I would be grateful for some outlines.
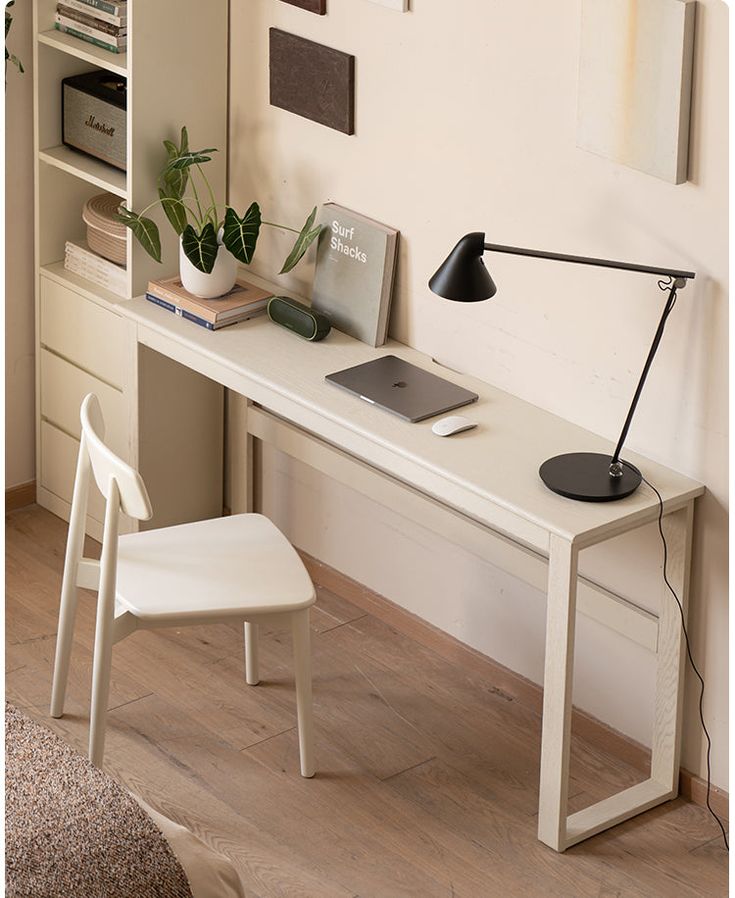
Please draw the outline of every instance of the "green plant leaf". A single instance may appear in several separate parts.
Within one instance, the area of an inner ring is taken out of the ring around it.
[[[181,130],[180,145],[178,146],[172,141],[164,139],[163,143],[171,160],[189,151],[188,140],[188,132],[186,126],[183,126]]]
[[[157,262],[161,263],[161,246],[160,237],[157,225],[151,220],[128,210],[124,205],[119,205],[118,210],[118,219],[130,229],[145,251]]]
[[[211,222],[207,222],[199,235],[189,223],[182,233],[182,245],[185,253],[190,262],[199,270],[205,273],[211,273],[214,267],[219,248],[216,232]]]
[[[239,261],[245,264],[250,264],[254,255],[261,225],[261,212],[257,203],[253,202],[241,219],[232,208],[227,207],[224,221],[223,242],[228,251]]]
[[[178,171],[186,169],[194,165],[202,164],[211,160],[211,153],[217,152],[216,148],[209,148],[201,151],[190,151],[179,154],[176,158],[170,160],[167,164],[164,170],[164,177],[171,171]]]
[[[188,132],[186,126],[181,128],[180,145],[178,146],[172,141],[164,139],[163,143],[168,155],[168,162],[161,175],[168,195],[179,199],[183,197],[188,181],[188,168],[177,170],[169,170],[168,165],[189,151],[188,140]]]
[[[163,188],[159,188],[158,194],[161,204],[168,219],[177,234],[181,236],[188,223],[186,211],[186,208],[180,197],[173,192],[169,193]]]
[[[317,207],[314,207],[297,238],[291,251],[284,263],[282,268],[279,274],[284,274],[289,272],[296,266],[313,242],[320,234],[324,230],[325,225],[318,225],[314,228],[314,223],[317,212]]]

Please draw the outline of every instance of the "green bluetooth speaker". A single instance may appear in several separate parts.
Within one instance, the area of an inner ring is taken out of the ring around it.
[[[289,330],[310,341],[321,341],[330,332],[331,326],[327,317],[320,313],[314,311],[307,306],[289,297],[283,296],[274,296],[268,301],[267,308],[268,316],[273,322]]]

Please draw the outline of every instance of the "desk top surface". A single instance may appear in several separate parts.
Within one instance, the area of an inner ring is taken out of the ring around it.
[[[155,339],[173,341],[186,356],[183,362],[196,369],[197,356],[207,365],[222,366],[253,385],[252,399],[280,413],[279,409],[259,397],[288,400],[289,408],[302,408],[313,422],[323,420],[326,428],[310,427],[320,437],[340,444],[334,433],[346,433],[360,439],[360,458],[386,468],[385,459],[397,461],[392,474],[432,493],[452,505],[452,491],[482,503],[502,509],[502,521],[510,514],[546,532],[588,543],[655,518],[658,500],[645,483],[627,499],[604,503],[583,503],[557,496],[545,487],[538,476],[539,465],[548,458],[565,452],[588,451],[613,452],[612,442],[477,379],[448,370],[417,351],[392,341],[376,349],[333,330],[323,342],[310,343],[271,323],[264,315],[213,333],[171,314],[140,297],[120,304],[116,310],[140,326],[139,340],[162,352]],[[438,437],[430,430],[436,418],[412,424],[371,405],[325,381],[325,375],[384,355],[392,353],[479,394],[479,401],[458,411],[479,423],[476,429],[447,438]],[[626,450],[623,455],[657,486],[669,508],[677,506],[704,493],[704,487],[692,479]],[[415,480],[404,471],[426,472],[426,483]],[[445,483],[449,492],[440,494],[431,484]],[[496,522],[491,513],[478,515],[492,526]],[[457,502],[457,507],[466,512],[471,506]],[[346,442],[342,448],[353,451]]]

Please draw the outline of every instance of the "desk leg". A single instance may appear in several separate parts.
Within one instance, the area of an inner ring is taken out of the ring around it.
[[[233,514],[250,512],[254,509],[253,438],[248,431],[248,410],[250,403],[248,398],[228,390],[227,397],[227,424],[226,503]],[[247,685],[257,685],[260,679],[259,672],[259,625],[253,622],[244,622],[245,677]]]
[[[544,704],[538,838],[559,852],[678,795],[680,740],[682,717],[685,648],[680,613],[674,598],[664,585],[659,614],[659,631],[651,774],[649,778],[567,817],[567,803],[571,722],[577,553],[572,545],[552,536],[550,552]],[[686,507],[666,516],[663,521],[668,545],[668,577],[687,614],[693,517],[693,502]]]
[[[568,541],[552,534],[550,546],[543,712],[540,777],[538,839],[558,851],[566,849],[566,833],[570,748],[578,550]]]
[[[134,389],[132,440],[132,460],[145,481],[153,508],[153,519],[141,523],[140,529],[148,530],[221,516],[223,503],[223,476],[224,390],[221,385],[139,343],[135,345],[137,383]]]
[[[227,424],[226,451],[227,455],[226,468],[226,503],[232,514],[251,512],[254,508],[253,449],[253,438],[248,431],[248,409],[251,402],[245,397],[228,389],[226,406]]]
[[[664,583],[660,606],[656,690],[652,747],[651,778],[667,790],[672,798],[678,794],[679,768],[685,664],[685,645],[680,611],[673,596]],[[693,502],[687,507],[664,517],[663,522],[668,548],[667,577],[682,604],[686,620],[688,599],[693,521]]]

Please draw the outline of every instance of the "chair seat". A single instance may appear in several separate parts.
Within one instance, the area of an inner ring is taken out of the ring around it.
[[[258,514],[243,514],[120,536],[119,543],[117,590],[118,607],[140,618],[157,620],[208,617],[235,617],[240,613],[277,613],[305,609],[315,602],[314,587],[300,558],[286,538],[268,518]]]

